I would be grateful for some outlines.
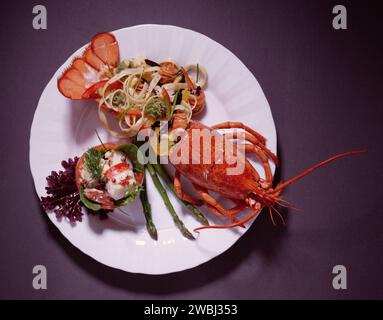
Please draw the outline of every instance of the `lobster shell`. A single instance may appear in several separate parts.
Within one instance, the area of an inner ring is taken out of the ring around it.
[[[255,190],[259,188],[258,184],[259,176],[257,172],[241,152],[237,153],[234,143],[227,140],[223,140],[223,144],[218,144],[216,136],[223,136],[215,131],[215,135],[211,135],[211,146],[202,136],[200,139],[200,150],[194,147],[196,142],[192,134],[192,130],[207,130],[211,133],[213,129],[197,121],[191,120],[185,134],[174,148],[172,148],[169,157],[170,161],[176,169],[185,177],[193,183],[231,199],[245,199],[248,195],[250,190]],[[236,161],[243,161],[245,166],[243,172],[237,175],[227,175],[227,169],[237,167]],[[180,156],[182,148],[188,143],[189,150],[188,159],[183,156],[181,162],[176,164],[175,158]],[[222,163],[215,162],[215,151],[223,147],[223,159]],[[225,144],[232,144],[233,150],[232,156],[236,159],[227,158],[231,155],[225,153]],[[210,153],[211,157],[211,163],[204,163],[202,155]],[[200,163],[192,164],[193,157],[200,159]]]

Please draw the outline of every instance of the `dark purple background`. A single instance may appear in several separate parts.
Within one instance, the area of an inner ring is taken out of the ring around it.
[[[1,124],[0,188],[2,204],[0,226],[0,298],[106,298],[110,299],[171,298],[253,299],[258,298],[383,298],[382,275],[383,264],[382,169],[382,49],[382,10],[370,2],[316,1],[122,1],[9,1],[1,6]],[[162,276],[148,276],[131,274],[105,267],[80,252],[65,239],[41,211],[35,192],[29,168],[29,134],[33,115],[42,91],[55,71],[71,53],[87,42],[94,33],[145,23],[173,24],[201,32],[224,45],[240,58],[257,77],[270,103],[278,133],[279,151],[283,164],[280,176],[287,178],[332,154],[353,149],[366,148],[370,154],[341,160],[285,190],[284,197],[302,210],[289,213],[286,227],[273,227],[265,214],[259,218],[249,232],[228,251],[210,262],[189,271]],[[340,2],[348,8],[348,31],[335,31],[332,27],[332,7]],[[32,27],[32,7],[36,4],[45,4],[48,10],[48,31],[35,31]],[[343,263],[348,269],[348,290],[336,291],[332,288],[332,266]],[[42,264],[48,268],[48,291],[35,291],[32,287],[32,266]]]

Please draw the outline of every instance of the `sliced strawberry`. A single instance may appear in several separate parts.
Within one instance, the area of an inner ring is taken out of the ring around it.
[[[105,65],[101,59],[99,59],[97,55],[92,51],[91,46],[88,46],[85,50],[83,54],[83,57],[84,59],[87,63],[98,71],[105,68]]]
[[[95,55],[107,65],[116,67],[119,61],[119,47],[116,39],[113,34],[109,33],[99,33],[92,38],[91,45],[92,50]]]

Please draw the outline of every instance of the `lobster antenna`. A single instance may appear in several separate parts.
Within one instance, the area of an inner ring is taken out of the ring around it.
[[[321,162],[306,170],[292,178],[286,181],[279,184],[273,191],[277,192],[281,190],[287,186],[302,178],[313,171],[333,161],[350,155],[363,154],[367,153],[367,150],[354,150],[356,151],[351,151],[336,155]]]

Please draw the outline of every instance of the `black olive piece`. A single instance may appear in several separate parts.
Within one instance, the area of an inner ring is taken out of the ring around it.
[[[159,66],[157,67],[161,66],[157,63],[151,60],[147,59],[145,59],[145,63],[150,66],[154,67],[155,66]]]
[[[182,101],[182,92],[180,91],[178,91],[178,96],[177,97],[176,104],[180,104]]]
[[[160,125],[160,121],[157,121],[153,123],[151,127],[153,130]]]

